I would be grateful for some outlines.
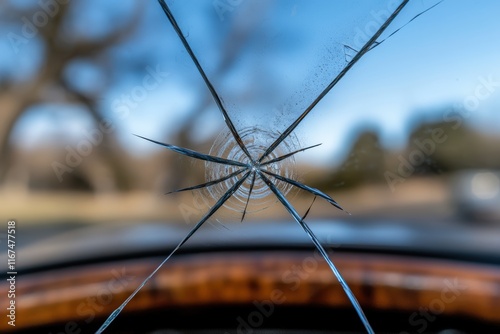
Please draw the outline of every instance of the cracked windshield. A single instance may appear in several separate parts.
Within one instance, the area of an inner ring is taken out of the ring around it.
[[[332,0],[161,0],[157,1],[5,0],[0,3],[0,191],[1,331],[9,333],[444,333],[491,333],[500,331],[500,21],[500,3],[493,0]]]

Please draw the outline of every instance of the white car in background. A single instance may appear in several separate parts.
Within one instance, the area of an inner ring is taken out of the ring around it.
[[[467,170],[455,174],[453,178],[452,191],[452,198],[457,210],[464,218],[482,221],[500,221],[500,171],[486,170]]]

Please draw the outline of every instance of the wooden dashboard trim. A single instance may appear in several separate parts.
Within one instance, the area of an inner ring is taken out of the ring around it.
[[[268,301],[285,305],[310,305],[340,307],[349,307],[350,303],[325,262],[317,254],[310,251],[260,251],[252,252],[243,252],[192,254],[178,255],[165,265],[128,305],[121,316],[131,312],[142,311],[167,307],[248,304],[258,301]],[[339,253],[330,255],[363,307],[381,310],[417,311],[422,307],[439,314],[460,315],[500,323],[500,268],[490,265],[403,256],[349,253]],[[16,287],[16,328],[9,326],[5,320],[0,322],[1,332],[24,329],[55,323],[89,322],[109,315],[162,260],[155,257],[81,266],[22,275],[18,276]],[[3,282],[0,286],[0,295],[5,297],[9,286]],[[0,309],[5,310],[8,305],[7,297],[0,299]]]

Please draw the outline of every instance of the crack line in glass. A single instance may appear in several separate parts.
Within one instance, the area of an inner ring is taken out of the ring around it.
[[[403,8],[408,4],[409,0],[404,0],[380,27],[377,31],[342,70],[305,110],[285,131],[275,138],[269,146],[252,145],[259,136],[270,135],[263,131],[256,129],[245,129],[239,133],[236,129],[227,112],[220,97],[209,80],[177,23],[165,0],[158,0],[167,17],[198,70],[214,99],[234,140],[241,152],[236,151],[234,144],[228,151],[224,144],[221,149],[215,143],[210,153],[215,150],[214,155],[201,153],[188,149],[138,136],[180,154],[205,161],[207,170],[207,182],[194,186],[176,190],[169,193],[199,189],[220,189],[211,195],[216,202],[194,227],[159,265],[107,319],[96,333],[102,333],[116,318],[128,303],[180,247],[184,245],[203,224],[233,197],[238,194],[242,209],[236,209],[242,212],[242,222],[245,217],[250,200],[258,197],[263,185],[276,196],[278,200],[307,234],[328,265],[351,302],[368,333],[375,333],[355,296],[315,235],[305,221],[317,197],[321,197],[333,206],[346,212],[338,203],[329,196],[317,189],[310,187],[292,179],[293,174],[283,173],[282,160],[293,161],[293,155],[315,147],[319,144],[303,148],[299,148],[286,142],[294,130],[309,113],[365,54],[383,42],[419,16],[438,5],[441,1],[425,11],[420,13],[379,43],[377,40]],[[301,189],[314,195],[314,199],[302,218],[286,197],[286,192],[293,187]],[[247,131],[253,131],[254,137],[245,144],[245,138],[249,139]],[[214,163],[221,169],[216,173],[211,172]],[[285,147],[281,152],[277,147]],[[275,180],[274,184],[269,177]]]

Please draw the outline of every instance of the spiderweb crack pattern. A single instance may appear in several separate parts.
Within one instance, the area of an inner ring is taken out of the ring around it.
[[[368,52],[383,42],[405,26],[398,29],[382,41],[376,41],[410,0],[403,0],[401,3],[359,51],[349,47],[355,54],[340,72],[302,113],[298,118],[281,133],[277,135],[258,128],[247,128],[238,132],[227,112],[223,102],[208,78],[177,23],[165,0],[158,0],[163,10],[205,83],[221,113],[229,131],[219,136],[208,155],[188,149],[138,136],[182,155],[204,161],[206,165],[206,182],[198,185],[176,190],[169,193],[202,189],[215,202],[203,217],[159,265],[107,319],[96,333],[102,333],[116,318],[128,303],[169,259],[181,247],[191,238],[193,234],[223,206],[241,213],[241,221],[246,217],[249,201],[265,199],[271,192],[275,197],[274,202],[280,202],[309,237],[327,263],[354,307],[367,332],[375,333],[356,298],[344,279],[313,232],[306,223],[305,220],[316,198],[320,197],[338,209],[345,211],[335,200],[321,191],[296,181],[293,169],[294,155],[319,145],[301,148],[292,133],[299,124],[359,60]],[[305,214],[301,217],[285,195],[293,188],[298,188],[315,196]],[[258,209],[270,204],[264,201]],[[423,13],[412,18],[410,22]]]

